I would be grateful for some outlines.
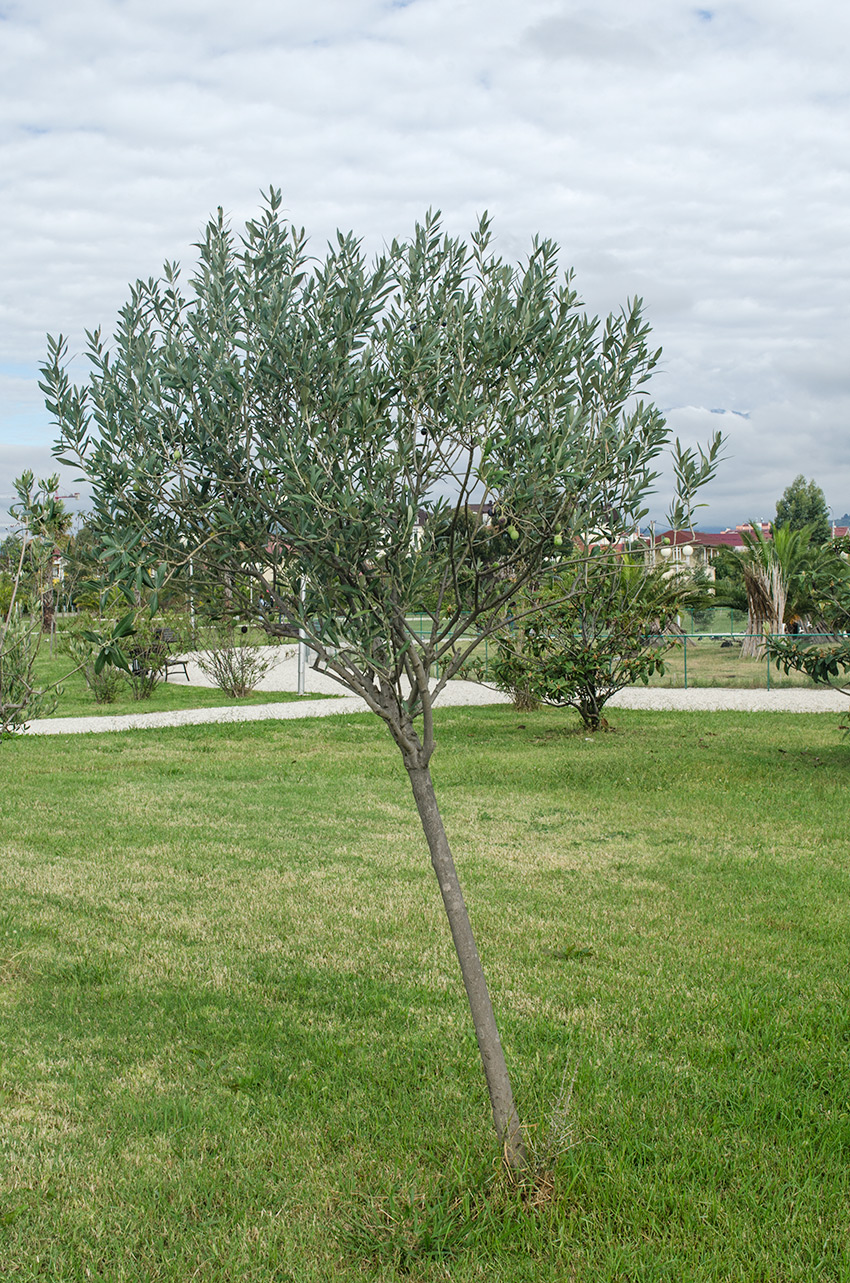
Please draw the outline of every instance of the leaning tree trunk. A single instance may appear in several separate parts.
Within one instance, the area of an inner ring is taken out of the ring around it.
[[[407,644],[405,619],[402,614],[394,635],[403,659],[412,695],[403,698],[397,682],[380,673],[358,670],[338,655],[329,653],[320,640],[314,643],[327,671],[354,693],[361,695],[372,710],[383,719],[401,754],[410,782],[446,912],[470,1008],[488,1090],[496,1132],[510,1167],[522,1170],[527,1164],[526,1151],[491,1000],[428,766],[434,749],[433,700],[428,676],[434,655],[428,647],[422,652]],[[414,694],[418,694],[419,713],[422,717],[421,737],[415,728],[411,708],[415,707]]]
[[[442,819],[429,769],[407,766],[410,780],[446,911],[470,1007],[490,1098],[495,1128],[509,1165],[516,1169],[526,1166],[526,1154],[502,1046],[486,981]]]

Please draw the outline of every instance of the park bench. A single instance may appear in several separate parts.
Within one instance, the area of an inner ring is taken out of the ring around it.
[[[188,683],[189,679],[186,659],[171,658],[169,653],[164,662],[164,680],[168,681],[170,671],[182,669],[184,675]],[[156,635],[158,640],[165,646],[169,647],[175,645],[179,639],[172,629],[168,628],[157,629]]]
[[[189,679],[186,659],[171,658],[169,648],[179,641],[177,634],[171,628],[160,628],[155,631],[153,644],[145,647],[137,647],[130,650],[131,670],[134,676],[144,677],[155,667],[164,674],[164,681],[168,681],[170,672],[182,670],[188,683]]]

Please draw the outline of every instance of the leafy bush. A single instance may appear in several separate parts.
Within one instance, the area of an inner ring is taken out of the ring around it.
[[[41,639],[41,623],[39,614],[34,611],[27,617],[20,612],[13,612],[0,629],[0,735],[15,730],[33,718],[48,716],[56,706],[57,690],[49,691],[35,687],[32,680],[33,670]]]
[[[272,660],[269,648],[262,648],[251,642],[248,626],[237,622],[228,621],[215,624],[211,627],[210,644],[198,655],[198,663],[203,672],[211,679],[214,685],[233,698],[243,698],[250,694],[271,666]]]
[[[149,699],[162,679],[169,658],[187,647],[190,633],[187,620],[181,615],[159,614],[152,619],[141,610],[131,621],[132,626],[119,634],[129,639],[121,643],[121,660],[104,664],[100,657],[107,639],[103,632],[104,626],[117,632],[122,626],[113,620],[104,620],[82,611],[63,632],[62,647],[71,657],[99,704],[113,703],[123,684],[128,685],[134,700]]]
[[[664,673],[663,655],[677,640],[668,630],[672,618],[696,593],[688,581],[647,569],[640,558],[596,548],[564,570],[547,585],[528,589],[516,600],[519,608],[510,629],[499,638],[493,670],[498,687],[512,694],[516,707],[527,711],[537,702],[575,707],[586,729],[594,731],[606,725],[601,711],[608,700],[623,687],[639,682],[646,684],[654,673]]]
[[[152,619],[143,612],[137,612],[132,639],[125,649],[131,670],[124,675],[135,700],[149,699],[162,679],[168,661],[173,655],[181,653],[189,644],[190,637],[185,616],[174,614],[159,614]]]
[[[13,536],[3,541],[0,591],[0,735],[25,725],[28,720],[47,714],[55,707],[56,694],[33,685],[33,674],[45,618],[52,621],[53,597],[51,582],[53,550],[66,525],[67,515],[55,496],[58,485],[58,475],[36,483],[32,472],[26,471],[14,483],[19,502],[9,509],[19,528]]]
[[[4,571],[0,570],[0,616],[5,618],[12,603],[12,599],[15,586],[15,582],[11,574]]]
[[[90,639],[91,631],[99,622],[96,618],[80,612],[74,619],[73,623],[62,630],[60,646],[69,656],[94,696],[96,704],[110,704],[115,701],[124,682],[124,676],[120,670],[110,665],[105,665],[98,671],[96,661],[100,646]]]

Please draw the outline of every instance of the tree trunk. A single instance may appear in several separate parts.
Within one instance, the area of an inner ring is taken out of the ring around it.
[[[513,704],[514,709],[519,712],[525,712],[536,711],[540,706],[540,700],[529,690],[527,686],[515,686],[512,692]]]
[[[768,618],[753,610],[749,610],[747,631],[741,646],[741,658],[754,659],[763,659],[765,652],[765,631],[769,624]]]
[[[767,649],[766,634],[781,635],[784,631],[784,618],[786,602],[786,587],[779,565],[744,567],[744,581],[748,602],[748,627],[741,651],[742,658],[764,659]]]
[[[595,732],[599,730],[603,720],[601,714],[602,704],[595,688],[584,687],[579,689],[577,701],[575,705],[582,719],[583,729]]]
[[[42,621],[42,633],[47,634],[52,633],[55,610],[54,593],[52,586],[42,593],[41,599]]]
[[[526,1166],[526,1153],[500,1038],[486,981],[438,805],[429,769],[407,766],[410,780],[446,911],[468,998],[490,1097],[495,1128],[509,1165],[516,1169]]]

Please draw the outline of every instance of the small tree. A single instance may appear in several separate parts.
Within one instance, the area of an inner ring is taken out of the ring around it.
[[[775,525],[778,528],[786,527],[793,531],[801,531],[808,528],[810,543],[817,545],[824,545],[830,540],[832,532],[828,507],[823,490],[812,480],[807,482],[801,473],[785,490],[781,498],[777,501]]]
[[[52,339],[42,385],[61,432],[60,457],[80,463],[93,488],[94,509],[113,576],[131,593],[163,587],[189,564],[208,583],[223,585],[231,611],[245,613],[252,590],[267,632],[288,639],[302,632],[320,665],[385,721],[408,773],[453,936],[487,1079],[496,1130],[511,1164],[525,1163],[519,1122],[489,994],[429,769],[436,743],[434,702],[478,642],[502,627],[507,605],[543,567],[557,545],[604,520],[634,529],[668,433],[659,411],[637,395],[657,361],[638,299],[602,326],[583,312],[569,276],[560,277],[554,243],[535,240],[527,261],[515,268],[494,255],[486,217],[468,244],[442,235],[436,215],[370,265],[354,237],[340,234],[322,262],[309,260],[304,235],[284,222],[275,191],[238,241],[220,214],[207,226],[191,296],[183,293],[177,266],[167,263],[162,281],[138,282],[121,314],[111,351],[97,330],[89,336],[90,380],[84,387],[72,387],[64,368],[66,342]],[[469,505],[497,500],[505,524],[488,532],[464,518]],[[421,637],[408,618],[427,599],[429,627]],[[497,556],[482,555],[491,538],[501,540]]]
[[[682,607],[699,596],[686,580],[647,568],[643,557],[617,553],[597,547],[538,590],[529,589],[514,605],[533,611],[515,632],[507,631],[498,639],[494,673],[498,686],[543,703],[576,708],[586,729],[593,732],[605,725],[602,710],[609,699],[622,688],[640,682],[646,685],[653,674],[664,671],[663,656],[679,639],[666,631],[669,622]]]
[[[4,542],[6,568],[3,581],[3,609],[0,615],[0,735],[24,726],[29,719],[51,712],[56,703],[55,687],[38,687],[34,674],[43,628],[43,613],[47,584],[50,580],[56,533],[63,528],[66,518],[62,505],[54,498],[58,485],[58,475],[36,483],[32,472],[26,472],[14,484],[19,501],[9,510],[20,525],[16,535]]]
[[[741,653],[743,657],[762,658],[766,652],[767,638],[782,635],[790,618],[807,612],[812,572],[820,560],[820,550],[811,545],[809,527],[797,531],[788,526],[772,526],[769,539],[754,522],[750,531],[742,532],[745,548],[739,557],[748,611],[748,627]]]
[[[244,698],[250,694],[269,669],[275,657],[274,651],[260,647],[251,639],[248,626],[229,619],[212,622],[206,629],[206,645],[197,658],[198,665],[216,687],[232,698]]]

